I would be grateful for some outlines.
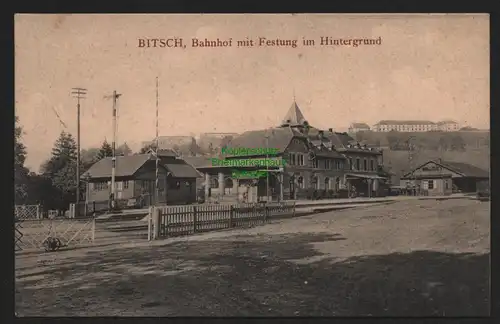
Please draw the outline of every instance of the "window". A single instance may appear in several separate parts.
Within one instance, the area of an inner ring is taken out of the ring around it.
[[[174,188],[176,189],[180,189],[181,186],[180,181],[176,181],[175,184]]]
[[[313,162],[313,167],[315,168],[319,168],[319,160],[315,159],[311,162]]]
[[[298,156],[298,165],[303,166],[304,166],[304,156],[305,155],[301,154]]]
[[[331,162],[333,161],[329,160],[325,160],[325,169],[331,169],[332,164]]]
[[[434,180],[430,180],[426,181],[428,182],[427,188],[430,190],[434,189]]]
[[[312,187],[313,187],[317,189],[321,188],[320,187],[320,181],[319,183],[318,178],[319,177],[315,176],[311,179],[312,181],[311,180]]]
[[[360,170],[360,160],[358,157],[356,160],[356,170]]]
[[[374,160],[370,160],[370,169],[371,171],[375,171]]]
[[[327,176],[324,181],[325,185],[325,189],[329,190],[330,188],[331,190],[330,185],[330,180]]]
[[[352,170],[353,170],[353,163],[352,158],[349,158],[349,169]]]
[[[290,153],[290,164],[292,165],[296,165],[296,155],[294,153]]]
[[[363,160],[363,168],[364,170],[368,170],[368,164],[366,158]]]
[[[299,188],[304,188],[304,184],[303,177],[301,176],[299,177],[298,177],[297,181],[299,185]]]
[[[128,189],[129,187],[129,181],[123,181],[123,187],[124,189]]]
[[[94,186],[95,190],[100,191],[109,189],[108,188],[108,183],[104,181],[105,182],[98,182],[94,184]]]
[[[210,180],[210,188],[217,188],[219,187],[219,183],[218,179],[214,178],[216,177],[211,177]]]
[[[445,189],[448,190],[449,189],[449,185],[448,180],[444,180],[445,185]]]

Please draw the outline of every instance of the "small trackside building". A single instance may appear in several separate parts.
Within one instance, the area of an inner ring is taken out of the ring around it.
[[[401,179],[401,186],[415,185],[423,191],[427,191],[429,195],[445,195],[453,193],[451,192],[475,193],[479,183],[489,182],[490,175],[488,171],[466,163],[445,161],[439,159],[437,160],[429,161],[423,164],[411,171],[403,175]]]
[[[156,157],[152,154],[142,154],[116,157],[115,181],[116,189],[116,200],[125,203],[130,203],[130,200],[136,200],[140,198],[143,203],[143,207],[157,203],[170,205],[196,203],[196,180],[201,177],[200,173],[194,168],[183,160],[178,158],[171,152],[159,153],[158,186],[158,201],[156,201],[155,187],[156,179]],[[112,157],[107,157],[95,163],[81,177],[86,182],[87,190],[86,202],[100,202],[109,200],[111,192]]]

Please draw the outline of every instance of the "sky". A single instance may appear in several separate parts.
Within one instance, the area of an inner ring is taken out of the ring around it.
[[[20,14],[15,16],[15,111],[24,130],[23,140],[28,152],[26,165],[33,171],[38,171],[40,164],[49,157],[54,142],[62,130],[77,135],[77,119],[76,99],[71,96],[71,87],[85,87],[89,92],[81,104],[81,148],[98,147],[104,139],[112,141],[112,101],[105,98],[115,90],[122,95],[118,100],[117,145],[126,142],[136,151],[141,142],[155,138],[156,112],[156,77],[158,77],[159,136],[188,135],[206,132],[238,132],[277,126],[295,99],[309,123],[318,128],[344,130],[353,122],[365,122],[372,125],[382,119],[455,120],[461,124],[479,128],[489,128],[489,16],[485,14],[463,15],[352,15],[310,14],[290,15],[78,15]],[[236,39],[298,39],[298,47],[236,47]],[[338,39],[381,39],[381,45],[339,46],[320,46],[320,36]],[[182,38],[185,48],[139,48],[139,39],[168,38]],[[192,47],[192,38],[215,40],[233,39],[232,47]],[[300,45],[303,38],[315,40],[315,46]]]

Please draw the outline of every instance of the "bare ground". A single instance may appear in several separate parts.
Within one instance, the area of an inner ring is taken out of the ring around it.
[[[313,316],[489,316],[489,269],[490,215],[489,204],[470,200],[430,201],[403,201],[388,205],[363,207],[279,221],[265,226],[206,234],[160,241],[124,244],[116,248],[105,247],[18,256],[16,262],[16,311],[21,316]]]

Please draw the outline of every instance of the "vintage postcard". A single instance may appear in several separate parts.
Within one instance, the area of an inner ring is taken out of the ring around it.
[[[15,16],[15,193],[16,315],[24,316],[484,316],[490,313],[490,143],[489,14],[153,14],[20,14]]]

